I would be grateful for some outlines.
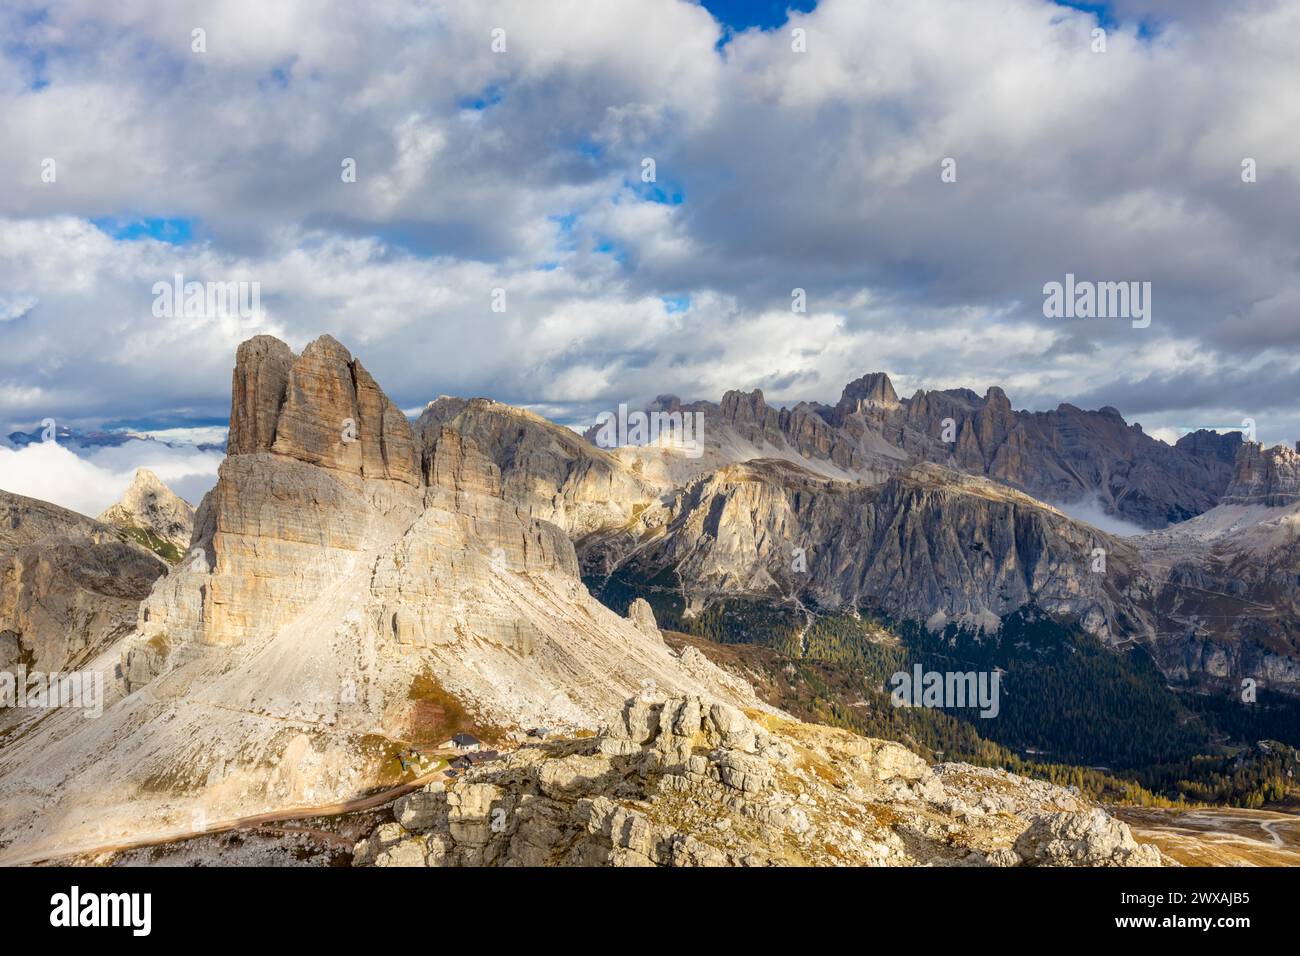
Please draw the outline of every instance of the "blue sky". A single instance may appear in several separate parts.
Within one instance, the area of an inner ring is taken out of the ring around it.
[[[1087,2],[1087,0],[1056,0],[1058,5],[1090,13],[1096,16],[1102,26],[1109,28],[1116,25],[1113,4],[1105,2]]]
[[[816,7],[816,0],[701,0],[702,4],[714,18],[734,32],[738,32],[754,27],[765,30],[776,28],[786,23],[789,9],[807,13]]]
[[[818,5],[815,0],[713,0],[699,0],[718,22],[726,26],[730,31],[738,32],[755,27],[764,30],[771,30],[786,23],[790,10],[806,13],[812,11]],[[1114,4],[1109,2],[1091,2],[1087,0],[1054,0],[1058,5],[1090,13],[1097,17],[1103,27],[1110,28],[1117,25]]]
[[[182,217],[170,218],[136,218],[102,217],[92,220],[93,224],[108,235],[117,240],[129,241],[147,239],[151,239],[170,244],[184,244],[193,238],[193,221]]]

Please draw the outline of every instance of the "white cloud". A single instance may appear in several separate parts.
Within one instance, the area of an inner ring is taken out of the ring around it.
[[[9,321],[22,317],[36,305],[38,301],[35,296],[10,296],[0,295],[0,322]]]
[[[20,449],[0,448],[0,489],[22,495],[47,501],[92,517],[96,516],[121,498],[139,467],[149,468],[179,495],[195,505],[215,483],[217,468],[223,458],[222,454],[200,452],[195,449],[174,449],[156,442],[134,441],[115,447],[101,449],[82,457],[53,441],[35,443]]]
[[[1084,522],[1110,534],[1125,537],[1146,533],[1146,529],[1138,525],[1106,512],[1104,505],[1098,496],[1090,499],[1084,499],[1068,504],[1053,504],[1057,509],[1074,519]]]
[[[143,430],[137,433],[149,436],[163,442],[194,445],[201,444],[225,444],[228,436],[227,426],[216,426],[180,427]]]

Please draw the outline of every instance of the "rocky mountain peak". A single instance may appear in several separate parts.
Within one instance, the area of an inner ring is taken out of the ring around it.
[[[1011,411],[1011,404],[1009,399],[1004,390],[999,386],[994,385],[987,389],[984,400],[986,408],[992,408],[1000,410]]]
[[[99,521],[123,529],[154,550],[161,550],[156,546],[160,541],[171,547],[164,550],[175,560],[188,549],[193,531],[195,511],[189,504],[174,493],[149,469],[141,468],[136,471],[132,482],[121,500],[99,516]]]
[[[1208,429],[1201,429],[1181,436],[1174,446],[1198,458],[1211,459],[1231,464],[1235,463],[1243,443],[1242,433],[1236,430],[1223,433]]]
[[[647,410],[658,411],[672,412],[681,410],[683,406],[682,400],[679,396],[671,394],[661,394],[652,401]]]
[[[264,334],[240,345],[232,381],[232,410],[228,453],[236,455],[268,451],[307,463],[372,478],[386,478],[418,486],[420,473],[414,433],[407,418],[385,395],[362,365],[333,337],[323,334],[295,357],[288,345]]]
[[[1285,506],[1300,502],[1300,454],[1287,445],[1279,445],[1269,448],[1258,442],[1244,442],[1238,454],[1233,478],[1221,500],[1222,504]]]
[[[766,412],[770,410],[767,405],[762,391],[756,388],[749,392],[738,390],[730,390],[723,395],[720,406],[724,418],[729,421],[751,421],[760,420]]]
[[[785,441],[782,426],[782,413],[766,404],[762,390],[754,389],[748,393],[736,390],[729,391],[723,396],[719,408],[719,413],[723,423],[732,427],[744,438],[757,444],[782,445]]]
[[[887,374],[883,372],[874,372],[863,376],[849,383],[844,387],[841,398],[837,406],[842,412],[851,413],[867,408],[896,408],[899,404],[898,397]]]

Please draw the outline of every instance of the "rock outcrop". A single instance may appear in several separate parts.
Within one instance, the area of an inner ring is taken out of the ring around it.
[[[140,602],[166,570],[166,564],[115,528],[47,503],[0,491],[0,670],[11,670],[20,665],[46,673],[82,668],[101,650],[133,631]]]
[[[496,489],[495,493],[520,507],[529,517],[553,523],[576,537],[601,529],[625,525],[668,489],[665,485],[645,478],[627,463],[583,440],[576,434],[527,411],[482,398],[467,400],[443,397],[428,405],[414,426],[425,454],[425,472],[429,473],[432,450],[446,439],[444,431],[449,428],[461,446],[452,459],[457,464],[465,453],[474,456],[482,479]]]
[[[311,464],[368,478],[390,479],[418,486],[419,472],[413,433],[408,420],[380,390],[369,374],[339,342],[324,335],[308,345],[290,364],[282,403],[275,418],[274,439],[268,449],[274,453]],[[279,367],[274,351],[267,352],[268,372]],[[233,409],[245,405],[248,401],[237,392],[232,397]],[[260,451],[265,437],[259,433],[256,445]],[[246,377],[236,372],[236,385]],[[276,389],[268,382],[269,393]]]
[[[643,598],[635,598],[629,606],[627,616],[637,627],[651,637],[656,638],[660,637],[660,632],[651,605]]]
[[[172,491],[150,469],[137,469],[133,480],[122,499],[99,516],[99,521],[121,529],[150,549],[173,562],[179,560],[188,550],[193,531],[194,509]]]
[[[1236,460],[1233,477],[1220,502],[1226,505],[1262,505],[1266,507],[1283,507],[1300,503],[1300,454],[1285,444],[1267,448],[1261,443],[1249,442],[1242,445]]]
[[[285,398],[289,379],[295,356],[287,344],[269,335],[258,335],[244,342],[238,348],[232,378],[232,407],[228,433],[228,455],[249,454],[270,450],[275,440],[276,427]]]
[[[770,715],[750,713],[699,697],[631,699],[598,738],[556,741],[521,749],[449,781],[438,781],[396,801],[393,818],[355,846],[353,863],[362,866],[513,866],[1046,865],[1159,866],[1164,860],[1156,847],[1136,844],[1129,827],[1065,789],[999,772],[954,763],[931,767],[901,745]]]
[[[1036,819],[1016,841],[1014,849],[1025,862],[1034,865],[1079,866],[1161,866],[1161,853],[1152,845],[1136,845],[1128,825],[1115,819],[1099,807],[1085,812],[1044,814]]]

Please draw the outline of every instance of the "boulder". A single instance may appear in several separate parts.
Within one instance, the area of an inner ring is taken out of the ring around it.
[[[1087,811],[1048,813],[1039,817],[1016,839],[1015,850],[1029,865],[1042,864],[1062,866],[1161,866],[1161,854],[1155,846],[1137,844],[1128,825],[1112,817],[1099,807]]]

